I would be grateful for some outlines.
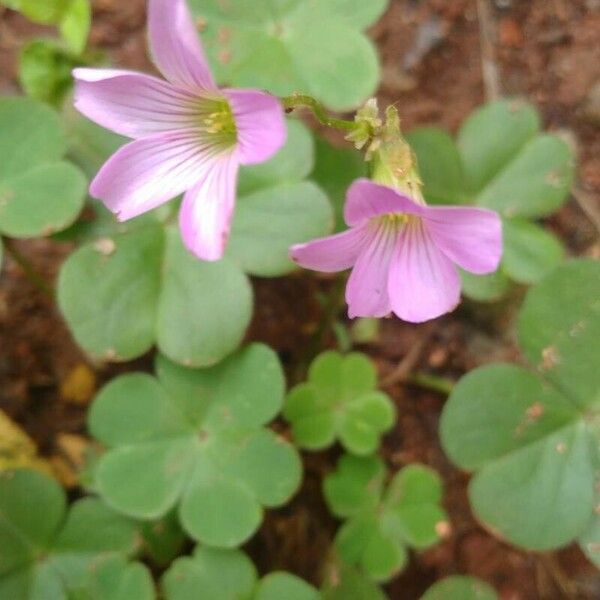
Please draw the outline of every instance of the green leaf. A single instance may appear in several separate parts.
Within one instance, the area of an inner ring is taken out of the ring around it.
[[[239,551],[231,550],[220,550],[197,546],[193,557],[185,557],[177,559],[162,578],[162,587],[166,600],[190,600],[191,598],[202,597],[212,600],[238,600],[244,598],[251,598],[257,578],[256,569],[246,555]]]
[[[145,566],[137,562],[129,562],[118,556],[112,556],[107,558],[101,557],[90,564],[87,578],[81,589],[71,590],[68,600],[154,600],[155,596],[154,586],[151,574]]]
[[[96,499],[88,498],[75,502],[67,514],[65,493],[55,481],[35,471],[22,470],[2,473],[0,480],[0,596],[4,598],[65,598],[86,592],[85,598],[95,598],[91,593],[90,575],[96,570],[97,561],[119,558],[123,561],[137,549],[137,539],[135,527],[129,520],[117,515]]]
[[[283,413],[285,419],[291,422],[295,439],[301,447],[316,450],[330,446],[337,438],[349,452],[363,455],[372,453],[378,446],[381,435],[393,426],[395,414],[394,406],[388,396],[375,390],[376,374],[374,367],[365,355],[354,353],[344,356],[331,350],[318,356],[309,369],[309,380],[293,388],[288,395]]]
[[[356,151],[343,148],[336,148],[321,138],[316,138],[316,159],[314,169],[311,176],[328,195],[334,207],[336,232],[346,229],[343,212],[347,189],[354,180],[367,175],[366,165],[360,154]]]
[[[86,184],[85,179],[79,170],[62,159],[66,149],[64,133],[56,113],[41,103],[26,98],[5,98],[0,100],[0,128],[3,133],[0,145],[0,233],[14,237],[33,237],[54,232],[71,224],[76,218],[82,207]]]
[[[346,20],[352,25],[357,28],[366,28],[373,24],[380,18],[387,8],[388,0],[370,0],[368,3],[361,0],[324,0],[323,5],[336,16]]]
[[[360,566],[374,581],[386,581],[403,568],[407,560],[407,547],[424,548],[437,542],[439,525],[446,520],[446,515],[440,504],[442,492],[439,476],[425,466],[410,465],[397,472],[386,487],[384,483],[385,469],[378,457],[359,457],[345,455],[339,461],[337,470],[324,480],[324,494],[329,507],[336,516],[347,519],[336,536],[335,545],[342,559],[349,564]]]
[[[330,231],[333,219],[330,205],[327,198],[321,190],[311,182],[301,182],[293,184],[285,184],[258,191],[239,199],[233,222],[231,239],[228,249],[228,255],[242,267],[245,272],[261,276],[275,276],[282,275],[294,269],[295,265],[288,256],[289,249],[292,245],[327,235]]]
[[[486,583],[473,577],[459,576],[450,576],[439,581],[429,588],[420,600],[498,600],[498,596],[493,588]]]
[[[46,24],[55,24],[60,20],[70,4],[70,0],[18,0],[18,9],[29,19],[37,23]]]
[[[84,51],[91,25],[91,9],[90,0],[71,0],[66,11],[62,14],[59,27],[62,37],[67,43],[71,51],[76,54],[80,54]]]
[[[202,37],[219,80],[230,85],[264,88],[277,95],[285,95],[303,89],[334,109],[341,110],[357,107],[375,92],[379,76],[377,56],[372,43],[361,33],[361,29],[376,19],[385,6],[385,2],[358,3],[350,0],[329,0],[325,2],[290,0],[274,3],[269,0],[246,1],[225,4],[215,0],[193,0],[189,3],[195,15],[205,24]]]
[[[175,514],[170,513],[160,520],[142,522],[140,526],[144,544],[144,551],[158,567],[167,567],[176,557],[180,555],[185,542],[186,538],[179,525]]]
[[[25,45],[21,50],[20,59],[19,78],[21,86],[29,97],[54,105],[59,106],[72,87],[73,81],[71,73],[73,68],[79,65],[80,61],[76,60],[69,54],[54,40],[33,40]]]
[[[321,596],[315,588],[296,576],[283,572],[275,572],[268,575],[261,580],[252,600],[321,600]]]
[[[597,368],[600,363],[600,346],[597,342],[600,337],[600,265],[597,261],[581,259],[572,261],[556,269],[528,294],[521,312],[519,322],[519,339],[525,355],[534,366],[571,400],[573,404],[582,408],[596,410],[600,403],[600,376]]]
[[[243,552],[235,550],[220,550],[197,546],[192,557],[178,558],[162,578],[162,587],[166,600],[188,600],[192,598],[203,598],[214,600],[320,600],[321,596],[316,589],[294,575],[284,572],[273,572],[259,581],[255,567],[250,560]]]
[[[387,600],[387,597],[376,584],[366,577],[362,572],[355,568],[344,563],[339,563],[332,567],[322,590],[322,600]]]
[[[472,113],[462,126],[458,135],[458,145],[463,162],[468,188],[471,192],[479,192],[506,168],[526,144],[536,136],[540,128],[540,119],[536,110],[524,101],[507,99],[487,104]]]
[[[159,356],[157,360],[158,380],[146,374],[129,374],[116,379],[101,391],[90,410],[89,423],[92,434],[111,449],[100,459],[96,472],[96,486],[107,502],[127,514],[146,519],[159,518],[177,505],[182,526],[194,538],[214,546],[233,547],[247,540],[261,524],[263,507],[279,506],[288,500],[299,484],[301,467],[297,453],[291,446],[263,426],[277,414],[282,402],[284,390],[283,374],[277,356],[265,346],[252,345],[211,369],[191,370],[179,366]]]
[[[504,271],[515,281],[527,284],[536,283],[546,275],[564,259],[564,250],[560,241],[552,234],[548,232],[538,225],[525,220],[515,219],[504,219],[503,224],[504,247],[503,262]]]
[[[549,215],[559,209],[568,197],[574,177],[574,158],[568,144],[554,135],[538,135],[525,145],[513,159],[479,194],[476,201],[478,205],[496,210],[505,217],[518,217],[537,218]]]
[[[129,360],[145,353],[155,342],[164,354],[181,363],[192,366],[212,365],[234,350],[241,340],[251,315],[251,290],[246,277],[227,259],[212,263],[199,261],[184,249],[177,230],[164,228],[156,224],[85,245],[70,256],[64,264],[59,278],[58,295],[59,305],[78,343],[93,356],[107,360]]]
[[[592,437],[578,414],[563,396],[545,385],[534,375],[519,367],[507,365],[493,365],[478,369],[462,379],[454,390],[444,410],[441,425],[442,442],[451,459],[461,467],[478,471],[470,484],[470,499],[477,516],[492,527],[498,534],[512,542],[535,550],[546,550],[564,545],[579,534],[590,517],[593,503],[593,468],[591,460]]]
[[[441,422],[442,444],[452,460],[462,468],[475,471],[469,490],[473,508],[477,516],[501,536],[512,542],[534,550],[547,550],[565,545],[581,534],[591,519],[594,505],[594,481],[596,450],[600,437],[598,424],[600,380],[596,369],[599,359],[596,341],[600,335],[599,303],[600,289],[600,266],[593,261],[579,260],[560,266],[529,292],[520,316],[519,335],[525,354],[537,368],[538,374],[513,365],[490,365],[473,371],[459,382],[445,406]]]
[[[76,340],[91,355],[109,360],[130,360],[147,352],[155,342],[158,302],[161,289],[161,265],[165,241],[160,227],[149,228],[86,245],[70,255],[61,270],[58,287],[58,303]]]
[[[433,127],[422,127],[410,131],[406,138],[416,155],[418,163],[420,176],[424,184],[424,192],[427,202],[433,204],[461,204],[467,201],[465,178],[460,154],[451,136],[443,130]]]
[[[511,282],[501,268],[495,272],[490,274],[481,276],[473,274],[460,269],[460,274],[463,293],[470,298],[478,301],[489,302],[495,301],[503,297],[509,288]]]
[[[182,246],[179,230],[171,229],[167,231],[167,243],[163,267],[163,282],[159,298],[156,322],[158,347],[167,356],[173,360],[189,366],[201,366],[215,364],[240,344],[252,313],[252,292],[247,278],[227,258],[217,262],[199,261]]]

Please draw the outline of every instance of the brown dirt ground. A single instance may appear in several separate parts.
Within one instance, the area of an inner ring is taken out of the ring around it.
[[[443,396],[397,382],[386,389],[397,403],[399,418],[396,428],[385,438],[384,455],[393,468],[418,460],[436,468],[443,476],[451,528],[443,543],[412,558],[409,568],[387,588],[391,600],[415,600],[435,580],[452,573],[472,574],[487,580],[499,591],[503,600],[599,599],[600,578],[576,547],[543,556],[514,549],[491,535],[471,516],[466,494],[467,476],[450,466],[439,445],[437,430]],[[566,131],[580,152],[579,187],[593,209],[600,196],[600,136],[589,98],[593,86],[600,82],[600,3],[596,0],[496,0],[491,9],[492,25],[497,35],[494,47],[502,93],[528,97],[541,108],[547,128]],[[379,95],[382,104],[396,102],[406,127],[431,122],[455,130],[466,115],[484,100],[477,0],[392,0],[387,16],[370,31],[381,52],[384,74]],[[19,265],[6,255],[0,285],[0,407],[26,429],[46,456],[61,456],[60,434],[85,434],[85,409],[63,400],[59,389],[73,368],[87,360],[73,342],[52,301],[28,281]],[[514,316],[523,292],[518,289],[502,306],[485,307],[464,303],[457,312],[420,328],[394,320],[384,320],[378,340],[362,349],[371,355],[384,378],[422,340],[420,352],[412,352],[412,369],[454,378],[481,364],[498,360],[518,360],[514,331]],[[287,568],[315,581],[335,527],[320,498],[319,483],[338,455],[334,452],[306,456],[306,480],[301,492],[289,506],[271,513],[248,548],[261,569]],[[256,315],[248,337],[265,341],[277,349],[288,368],[300,358],[320,319],[313,292],[329,283],[304,276],[292,276],[281,280],[255,280]],[[107,50],[116,64],[135,69],[149,69],[145,51],[144,0],[95,0],[92,45]],[[0,94],[16,93],[16,55],[21,42],[45,29],[32,27],[16,14],[0,9]],[[573,198],[547,225],[561,236],[573,255],[600,255],[596,230]],[[45,240],[14,243],[48,281],[54,281],[60,265],[71,247]],[[91,366],[100,383],[124,369],[145,367],[150,361],[143,359],[129,366]],[[437,41],[423,34],[435,30]],[[426,44],[417,45],[419,33]]]

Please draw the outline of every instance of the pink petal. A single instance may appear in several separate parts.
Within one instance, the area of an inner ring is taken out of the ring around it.
[[[229,153],[216,160],[204,174],[201,180],[190,190],[186,193],[180,211],[180,226],[184,242],[187,248],[201,259],[209,261],[219,260],[223,255],[229,235],[230,227],[235,201],[237,178],[239,166],[239,161],[235,153]]]
[[[361,250],[367,242],[368,238],[364,227],[350,229],[331,236],[313,240],[309,242],[292,246],[290,250],[290,256],[296,263],[302,267],[322,272],[336,272],[345,270],[352,267],[355,263]]]
[[[502,254],[502,232],[501,219],[495,211],[479,208],[455,207],[428,207],[424,215],[424,220],[433,240],[446,256],[464,269],[477,274],[484,274],[496,271],[499,265]]]
[[[284,113],[280,101],[275,97],[262,91],[242,89],[232,89],[224,91],[230,102],[237,128],[239,155],[240,163],[244,165],[254,164],[266,161],[270,158],[284,145],[286,138],[286,129]]]
[[[397,229],[389,224],[385,224],[377,227],[370,226],[366,233],[368,239],[357,260],[348,282],[346,290],[346,298],[350,318],[359,317],[382,317],[387,315],[391,310],[388,292],[388,284],[389,270],[397,236]]]
[[[193,90],[209,90],[213,91],[217,89],[190,12],[184,0],[149,0],[148,17],[148,25],[151,49],[155,63],[167,80],[176,85]]]
[[[223,150],[220,146],[215,146],[200,139],[196,131],[178,131],[180,132],[161,133],[131,142],[120,149],[105,163],[90,186],[90,193],[96,198],[101,199],[110,210],[118,214],[119,220],[125,220],[146,212],[175,197],[191,187],[201,178],[203,173]]]
[[[388,213],[422,214],[424,207],[416,203],[410,198],[391,188],[363,178],[355,181],[348,189],[344,211],[344,217],[347,224],[353,226],[361,224],[374,217]]]
[[[185,128],[197,125],[198,119],[198,98],[187,92],[157,78],[132,72],[104,69],[77,68],[73,72],[76,81],[75,92],[75,107],[88,118],[100,125],[127,137],[139,138],[159,132]]]
[[[450,260],[438,248],[420,219],[409,222],[404,228],[397,241],[389,273],[388,287],[393,311],[397,316],[406,321],[417,323],[429,320],[451,311],[456,307],[460,299],[460,281],[456,269]]]

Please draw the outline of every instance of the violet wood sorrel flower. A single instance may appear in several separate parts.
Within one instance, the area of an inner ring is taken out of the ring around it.
[[[365,179],[355,181],[348,191],[344,213],[345,221],[351,228],[345,232],[292,247],[291,256],[300,266],[322,272],[336,272],[353,267],[346,289],[349,317],[381,317],[393,312],[401,319],[412,322],[422,322],[452,311],[460,301],[460,280],[455,264],[475,274],[491,273],[497,269],[502,253],[501,226],[499,216],[487,209],[459,207],[429,207],[394,189]]]
[[[215,83],[190,14],[184,0],[148,0],[148,30],[154,62],[167,81],[146,75],[127,71],[79,68],[73,71],[76,82],[75,105],[78,110],[96,123],[135,140],[120,149],[106,162],[90,186],[91,195],[100,200],[123,221],[144,213],[185,192],[180,211],[180,225],[185,245],[202,260],[217,260],[222,257],[227,242],[234,205],[239,166],[263,162],[273,156],[285,143],[286,131],[283,109],[278,99],[264,92],[250,89],[219,89]]]
[[[335,272],[353,268],[345,290],[350,317],[383,317],[392,312],[402,319],[412,322],[423,322],[452,311],[460,301],[460,280],[456,265],[475,274],[485,274],[497,270],[502,254],[501,218],[493,211],[479,208],[446,206],[428,207],[423,198],[414,154],[401,135],[398,114],[392,106],[387,112],[387,122],[374,137],[367,151],[367,158],[372,161],[373,176],[379,183],[365,179],[356,180],[348,190],[344,212],[345,223],[351,228],[345,232],[291,247],[291,256],[300,266],[322,272]],[[372,121],[376,104],[368,105],[366,116]],[[360,139],[360,146],[365,145],[367,140]]]

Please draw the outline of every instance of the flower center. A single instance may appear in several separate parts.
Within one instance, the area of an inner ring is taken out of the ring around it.
[[[210,134],[219,138],[224,144],[232,144],[236,142],[237,138],[237,128],[235,120],[230,104],[226,99],[218,98],[203,98],[201,104],[199,112],[199,125],[203,134]]]
[[[373,219],[375,225],[379,228],[383,227],[385,230],[398,232],[409,224],[414,223],[418,220],[418,217],[404,213],[387,213]]]

